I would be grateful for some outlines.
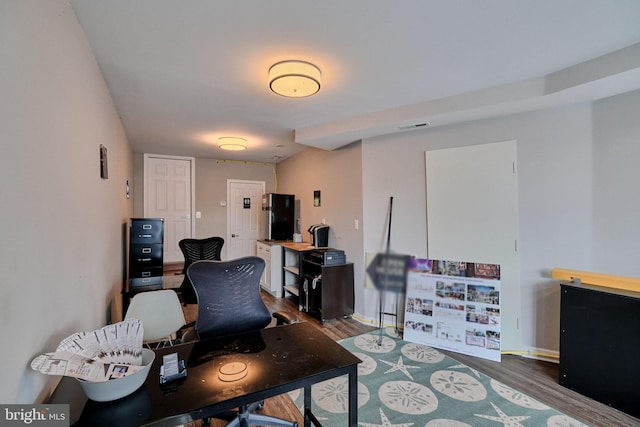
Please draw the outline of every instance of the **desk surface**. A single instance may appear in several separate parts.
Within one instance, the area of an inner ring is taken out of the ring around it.
[[[71,424],[99,426],[177,425],[235,408],[240,404],[253,402],[301,388],[308,387],[314,383],[345,374],[357,376],[357,365],[360,360],[318,330],[305,323],[298,323],[220,339],[211,339],[157,350],[155,360],[145,384],[133,394],[114,402],[100,403],[88,401],[75,379],[64,377],[48,403],[70,403]],[[163,354],[177,352],[179,359],[184,360],[188,374],[182,383],[175,383],[165,387],[159,384],[159,373]],[[220,367],[230,362],[244,362],[248,367],[247,376],[234,382],[223,382],[218,375]]]

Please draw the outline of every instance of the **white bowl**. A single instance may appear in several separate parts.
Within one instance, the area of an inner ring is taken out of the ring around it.
[[[100,402],[104,402],[116,400],[129,395],[135,391],[145,382],[156,354],[151,350],[144,348],[142,350],[142,360],[144,367],[139,371],[131,375],[116,379],[112,379],[107,381],[97,382],[78,380],[83,390],[89,399]]]

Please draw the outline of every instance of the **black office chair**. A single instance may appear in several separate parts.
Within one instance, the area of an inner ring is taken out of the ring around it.
[[[260,279],[265,267],[264,259],[253,256],[220,262],[210,261],[198,261],[189,266],[187,274],[195,290],[198,306],[198,315],[195,325],[195,331],[199,339],[215,338],[237,333],[256,331],[263,329],[271,323],[272,317],[264,303],[260,294]],[[296,423],[252,412],[262,407],[263,401],[241,407],[227,426],[272,425],[276,426],[297,427]],[[277,312],[273,314],[277,325],[298,322],[296,317],[284,312]],[[224,419],[229,417],[215,416]]]
[[[179,293],[183,304],[192,304],[196,303],[196,297],[192,286],[186,274],[188,267],[194,262],[202,260],[210,260],[221,261],[221,251],[225,240],[221,237],[212,237],[203,239],[193,239],[191,238],[179,240],[179,245],[184,257],[184,266],[182,272],[185,276],[180,288]]]

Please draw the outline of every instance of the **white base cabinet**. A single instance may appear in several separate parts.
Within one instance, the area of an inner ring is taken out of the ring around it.
[[[282,248],[279,244],[274,244],[261,241],[257,241],[257,256],[261,258],[265,261],[265,269],[260,282],[261,286],[264,290],[277,297],[282,297]]]

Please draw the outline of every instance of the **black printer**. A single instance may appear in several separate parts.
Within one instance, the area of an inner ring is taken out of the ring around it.
[[[309,261],[321,265],[338,265],[346,263],[345,251],[331,248],[326,249],[318,250],[313,250],[307,253],[305,257]]]

